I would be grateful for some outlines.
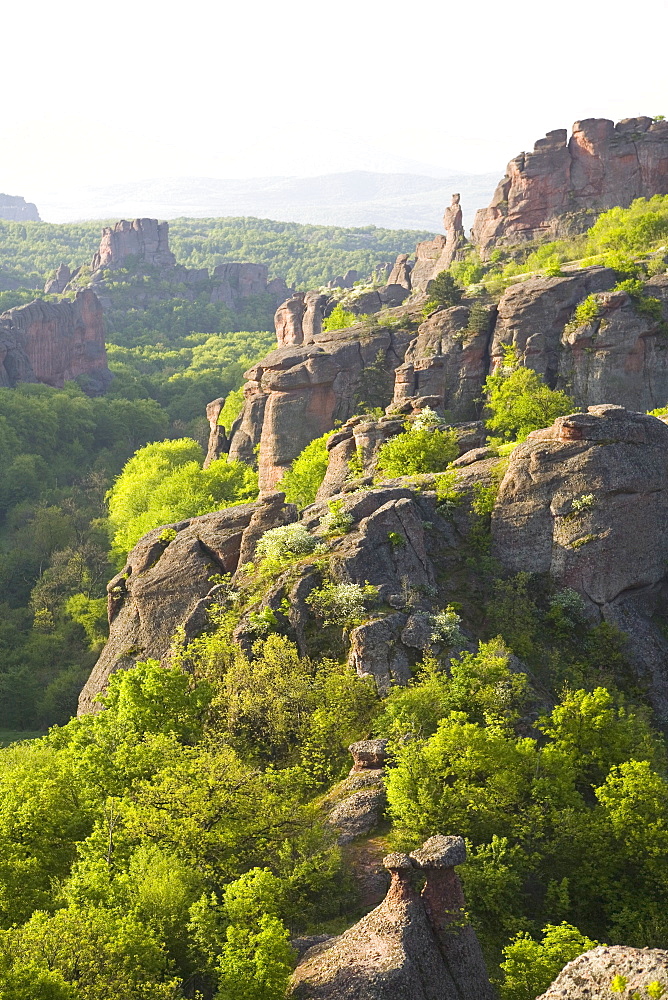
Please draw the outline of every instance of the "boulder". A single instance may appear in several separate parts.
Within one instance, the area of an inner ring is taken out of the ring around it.
[[[610,987],[615,976],[622,976],[626,981],[625,996],[647,996],[642,988],[657,982],[663,987],[664,992],[668,991],[668,951],[653,949],[602,945],[587,952],[568,963],[548,989],[538,1000],[608,1000],[612,995]]]
[[[394,265],[387,279],[387,286],[398,285],[409,291],[411,290],[411,280],[410,275],[411,271],[411,267],[408,262],[408,254],[400,254],[397,257]]]
[[[533,152],[520,154],[508,164],[504,178],[500,181],[489,207],[476,213],[472,237],[484,256],[496,246],[546,239],[553,239],[585,231],[601,212],[616,206],[627,207],[636,198],[668,193],[668,122],[655,122],[647,117],[622,120],[616,125],[608,119],[587,119],[574,123],[570,140],[566,129],[556,129],[535,143]]]
[[[612,405],[602,405],[556,420],[551,428],[534,432],[512,452],[492,516],[493,552],[509,572],[550,573],[560,586],[573,588],[583,595],[593,613],[623,629],[629,637],[629,654],[660,718],[668,718],[668,643],[650,618],[661,604],[668,562],[668,535],[664,529],[668,515],[668,426],[659,419]]]

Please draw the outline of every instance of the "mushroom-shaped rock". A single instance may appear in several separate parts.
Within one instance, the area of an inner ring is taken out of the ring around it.
[[[386,897],[380,905],[342,935],[308,951],[298,966],[293,977],[290,995],[299,1000],[446,1000],[493,1000],[494,995],[488,979],[479,945],[472,929],[461,922],[448,928],[448,934],[442,933],[440,925],[435,926],[424,896],[418,896],[412,882],[413,873],[420,867],[412,855],[396,852],[386,856],[382,862],[391,875],[391,884]],[[445,862],[461,857],[460,837],[438,837],[430,839],[422,850],[427,861]],[[452,868],[428,869],[429,873],[454,874]]]
[[[451,836],[437,835],[428,839],[420,849],[412,852],[410,856],[421,868],[451,868],[466,862],[466,844],[461,836]]]

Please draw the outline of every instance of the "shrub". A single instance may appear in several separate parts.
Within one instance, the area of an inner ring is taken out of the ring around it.
[[[539,374],[528,368],[516,367],[509,375],[505,371],[487,377],[484,388],[487,405],[493,416],[485,422],[489,429],[499,434],[503,441],[523,440],[531,431],[550,426],[557,417],[573,412],[575,408],[574,400],[563,391],[550,389]]]
[[[334,583],[330,582],[312,592],[306,599],[307,603],[311,606],[316,616],[322,619],[325,625],[337,625],[347,629],[362,623],[367,615],[367,604],[376,600],[378,596],[378,589],[370,584],[361,585],[353,583]]]
[[[596,296],[592,294],[588,296],[576,307],[573,318],[574,325],[579,326],[587,325],[599,317],[600,313],[600,307]]]
[[[330,314],[323,322],[323,332],[329,332],[350,327],[361,320],[360,318],[350,311],[345,310],[341,304],[337,304]]]
[[[269,530],[258,541],[256,549],[256,556],[261,561],[267,560],[272,563],[279,563],[291,557],[303,555],[313,552],[317,544],[317,539],[311,535],[303,524],[298,523],[280,526]]]
[[[326,474],[328,462],[328,455],[326,443],[332,432],[328,431],[308,444],[295,460],[277,484],[277,488],[285,493],[288,502],[296,503],[301,509],[314,502],[318,490]]]
[[[456,305],[460,303],[462,298],[462,291],[452,274],[448,271],[442,271],[433,279],[428,283],[427,290],[430,301],[437,306],[443,306],[448,307]]]
[[[328,500],[328,513],[321,518],[320,523],[320,527],[328,534],[344,534],[349,530],[353,523],[353,517],[343,508],[343,501],[339,500]]]
[[[461,619],[452,605],[448,605],[445,609],[432,616],[430,620],[432,628],[431,639],[434,642],[439,642],[449,647],[464,641],[464,637],[460,629]]]
[[[534,940],[525,932],[518,934],[504,950],[505,961],[500,965],[505,977],[500,989],[502,1000],[532,1000],[546,990],[566,964],[585,952],[597,946],[598,942],[588,938],[575,927],[564,922],[559,925],[547,925],[543,931],[543,939],[540,943]]]
[[[443,430],[413,427],[409,430],[391,439],[380,448],[377,463],[378,470],[390,478],[423,473],[443,472],[459,453],[456,433],[452,430]]]

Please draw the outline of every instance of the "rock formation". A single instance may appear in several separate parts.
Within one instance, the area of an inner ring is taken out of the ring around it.
[[[217,574],[233,573],[238,566],[247,528],[253,531],[253,517],[268,508],[272,516],[263,519],[262,530],[296,519],[296,508],[283,506],[281,494],[279,502],[244,504],[157,528],[145,535],[129,554],[123,569],[107,585],[110,632],[109,638],[80,696],[79,714],[100,710],[95,697],[105,689],[110,674],[147,658],[162,659],[167,653],[176,629],[182,625],[188,638],[201,633],[207,626],[207,610],[220,592],[220,585],[212,584],[211,577]]]
[[[563,587],[571,587],[584,597],[593,615],[622,629],[630,637],[627,651],[660,719],[668,719],[668,641],[651,618],[662,607],[667,580],[668,540],[664,527],[668,518],[668,426],[659,419],[609,404],[557,419],[551,428],[534,432],[513,451],[492,517],[494,554],[509,572],[548,573]]]
[[[603,945],[583,954],[566,965],[549,989],[537,1000],[608,1000],[612,995],[610,987],[615,976],[623,976],[626,980],[625,996],[650,996],[642,990],[652,983],[659,983],[663,988],[664,992],[668,992],[668,951],[615,946],[611,947]]]
[[[668,193],[668,122],[639,117],[621,121],[616,125],[608,119],[588,119],[574,123],[570,140],[565,129],[556,129],[537,142],[532,153],[521,153],[508,164],[506,174],[498,185],[490,206],[477,212],[472,233],[474,242],[485,256],[495,246],[513,244],[547,238],[553,239],[585,231],[601,212],[616,206],[628,207],[633,199]]]
[[[61,263],[51,279],[46,280],[44,290],[45,294],[62,294],[65,290],[70,282],[79,272],[81,268],[77,268],[73,273],[67,264]]]
[[[139,261],[158,268],[168,267],[176,263],[175,255],[169,250],[169,226],[167,222],[160,223],[154,219],[136,219],[131,222],[124,220],[119,221],[112,227],[105,227],[102,232],[100,246],[92,261],[91,268],[94,271],[102,268],[115,269],[127,267],[128,258],[132,258],[135,263]]]
[[[309,442],[333,428],[335,420],[345,420],[355,412],[360,391],[364,384],[365,371],[375,365],[380,353],[389,375],[402,360],[411,335],[407,331],[377,328],[367,334],[365,327],[351,327],[345,330],[319,334],[313,344],[290,344],[279,348],[245,373],[246,380],[244,409],[231,431],[230,458],[253,462],[255,446],[260,445],[259,473],[261,491],[271,490],[294,459]],[[298,336],[296,320],[301,306],[300,301],[289,310],[279,310],[277,321],[278,335],[288,338]]]
[[[396,853],[388,855],[383,862],[391,876],[390,890],[381,904],[346,932],[307,951],[294,974],[289,994],[295,1000],[413,1000],[493,1000],[495,995],[488,978],[480,946],[473,930],[466,922],[462,889],[454,868],[465,860],[466,852],[462,837],[435,836],[410,855]],[[421,894],[414,888],[413,879],[419,875],[425,879]]]
[[[465,242],[459,194],[453,194],[451,205],[445,210],[443,222],[446,236],[439,235],[433,240],[420,242],[416,249],[416,260],[411,276],[412,289],[421,292],[426,292],[430,280],[442,271],[450,267]]]
[[[228,452],[229,448],[229,442],[224,428],[218,421],[225,402],[225,397],[220,397],[209,403],[206,408],[206,414],[210,429],[207,454],[203,464],[203,468],[207,469],[213,461],[218,459]]]
[[[361,740],[348,747],[355,762],[347,778],[332,789],[328,795],[327,822],[336,832],[339,845],[347,844],[362,836],[367,836],[379,823],[386,805],[386,795],[383,781],[388,739]],[[380,874],[376,873],[376,883]]]
[[[104,392],[112,377],[106,361],[103,315],[100,304],[94,292],[88,289],[77,293],[73,301],[47,302],[39,300],[10,310],[0,315],[0,385],[11,388],[20,382],[41,382],[61,389],[65,382],[83,377],[86,390],[94,395]]]
[[[0,193],[0,218],[6,220],[20,222],[34,221],[38,222],[41,221],[36,205],[32,203],[27,203],[23,197],[19,196],[13,196]]]

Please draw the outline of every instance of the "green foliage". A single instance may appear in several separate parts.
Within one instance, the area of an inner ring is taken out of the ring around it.
[[[616,291],[624,291],[630,296],[637,312],[657,322],[661,322],[663,318],[663,308],[660,300],[646,295],[645,291],[645,287],[642,281],[636,278],[630,278],[617,283],[614,289]]]
[[[360,624],[368,617],[368,605],[376,601],[378,597],[378,589],[374,586],[367,583],[363,586],[355,583],[340,583],[328,582],[322,587],[313,590],[306,600],[318,617],[322,619],[324,625],[336,625],[348,629]]]
[[[323,331],[328,332],[347,328],[354,325],[361,320],[355,313],[345,310],[341,303],[337,304],[329,315],[323,322]]]
[[[301,522],[281,526],[266,531],[259,540],[256,547],[256,558],[261,562],[265,561],[273,566],[279,566],[290,558],[309,554],[316,548],[318,541]]]
[[[243,388],[231,390],[226,396],[225,402],[220,412],[218,420],[218,424],[224,427],[226,434],[230,434],[232,426],[241,412],[244,401]]]
[[[581,933],[577,928],[563,922],[558,925],[547,925],[543,930],[543,939],[539,943],[526,933],[520,933],[503,951],[505,959],[501,966],[504,976],[500,991],[502,1000],[533,1000],[547,989],[568,962],[597,946],[599,942],[592,940]]]
[[[484,389],[486,404],[492,415],[486,422],[487,427],[505,441],[523,440],[531,431],[550,426],[557,417],[573,412],[576,403],[562,390],[551,390],[540,375],[529,368],[517,366],[510,370],[504,368],[486,379]]]
[[[423,427],[412,427],[407,431],[390,439],[379,450],[377,468],[386,478],[391,478],[422,473],[442,472],[459,453],[456,431],[450,430],[441,430],[437,428]]]
[[[318,490],[326,474],[328,461],[328,455],[326,443],[332,432],[328,430],[325,434],[309,443],[296,459],[292,463],[290,469],[285,472],[276,487],[285,493],[288,502],[297,504],[301,509],[314,502]]]
[[[232,504],[255,499],[257,492],[257,476],[249,467],[242,463],[221,458],[211,463],[208,469],[202,469],[203,451],[194,440],[183,438],[148,445],[138,451],[126,464],[108,494],[109,519],[113,535],[112,548],[117,564],[122,565],[125,555],[146,532],[163,524],[218,510]]]
[[[437,306],[451,307],[460,303],[462,298],[462,292],[453,274],[449,271],[442,271],[428,283],[427,292],[429,296],[429,300]]]

